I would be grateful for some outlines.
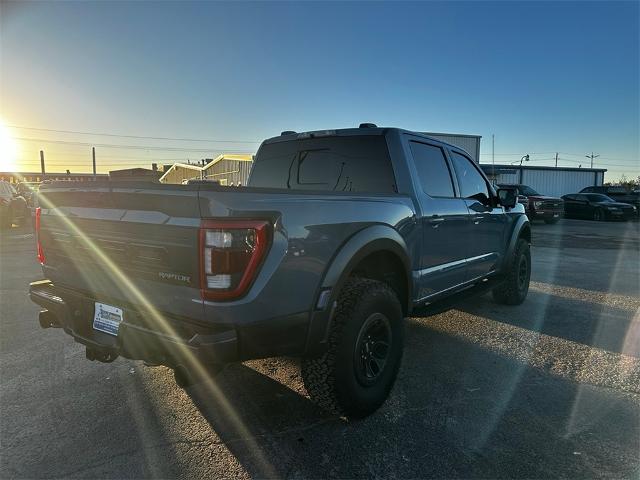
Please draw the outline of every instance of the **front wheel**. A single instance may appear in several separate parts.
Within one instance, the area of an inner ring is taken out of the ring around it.
[[[305,387],[312,401],[326,410],[353,418],[362,418],[372,413],[384,403],[395,381],[403,352],[403,335],[404,323],[401,305],[394,291],[386,284],[371,279],[351,278],[344,286],[339,296],[337,309],[331,328],[327,350],[321,357],[302,359],[302,375]]]
[[[519,305],[524,301],[527,295],[529,287],[531,271],[531,267],[530,244],[525,240],[520,238],[517,243],[513,258],[505,274],[505,278],[503,283],[493,289],[492,293],[494,300],[498,303],[510,305]]]
[[[593,216],[593,220],[598,221],[602,221],[605,219],[604,212],[600,209],[596,209],[594,212]]]

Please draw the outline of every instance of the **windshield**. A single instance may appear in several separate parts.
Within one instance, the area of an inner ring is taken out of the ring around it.
[[[528,196],[536,196],[540,195],[539,193],[530,187],[526,185],[518,185],[518,187],[520,194]]]
[[[257,154],[248,186],[306,190],[382,193],[392,193],[396,191],[394,176],[384,136],[369,136],[324,137],[271,143],[263,145]]]

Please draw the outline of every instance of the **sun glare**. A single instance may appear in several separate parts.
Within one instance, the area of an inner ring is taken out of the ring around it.
[[[0,118],[0,172],[11,172],[16,170],[17,166],[16,162],[17,158],[17,146],[15,141],[11,136],[7,128]]]

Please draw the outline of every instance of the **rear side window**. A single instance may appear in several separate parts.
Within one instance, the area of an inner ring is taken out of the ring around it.
[[[480,199],[481,193],[486,198],[490,198],[486,181],[474,166],[471,160],[455,152],[451,152],[451,156],[461,192],[462,198],[471,198]]]
[[[263,145],[257,154],[249,181],[249,186],[302,190],[384,193],[393,193],[397,191],[394,175],[385,138],[381,136],[346,136],[342,137],[325,137],[279,142]]]
[[[451,176],[443,150],[439,147],[418,142],[411,141],[410,145],[419,180],[425,193],[433,197],[454,197],[454,190]]]

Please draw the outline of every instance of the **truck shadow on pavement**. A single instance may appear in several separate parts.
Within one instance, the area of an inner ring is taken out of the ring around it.
[[[640,301],[619,302],[608,304],[603,302],[594,295],[583,298],[569,298],[551,293],[530,291],[527,299],[524,304],[516,307],[498,305],[493,303],[489,295],[472,299],[459,309],[463,312],[534,332],[560,338],[612,352],[638,356],[630,344],[630,332],[638,327],[637,311],[640,306]]]
[[[281,382],[244,365],[232,366],[217,378],[216,385],[224,400],[212,398],[207,387],[193,387],[188,392],[193,402],[219,438],[251,477],[338,478],[375,477],[468,477],[590,477],[604,475],[627,477],[635,470],[640,438],[635,404],[625,396],[560,378],[454,336],[432,330],[421,321],[410,321],[407,330],[407,347],[400,375],[390,398],[378,412],[364,420],[350,421],[325,415],[299,392],[299,381],[292,375]],[[284,362],[287,371],[297,368]],[[232,411],[221,407],[222,402],[232,407]]]

